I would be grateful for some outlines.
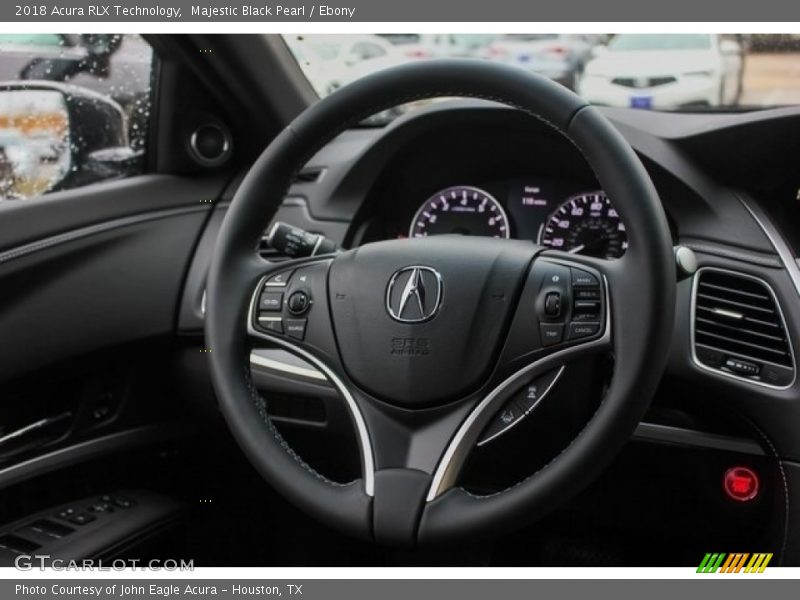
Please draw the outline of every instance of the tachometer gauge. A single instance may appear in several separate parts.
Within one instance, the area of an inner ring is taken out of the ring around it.
[[[604,258],[619,258],[624,254],[628,244],[625,226],[606,194],[602,190],[578,195],[569,198],[554,211],[540,229],[539,244],[544,246],[569,252]]]
[[[421,237],[440,234],[455,234],[509,238],[510,231],[508,218],[503,208],[493,196],[479,188],[467,186],[457,186],[444,189],[431,196],[419,209],[411,222],[409,237]]]

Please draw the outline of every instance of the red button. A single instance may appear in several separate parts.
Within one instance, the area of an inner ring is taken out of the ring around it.
[[[741,502],[746,502],[754,499],[758,494],[760,490],[760,484],[759,479],[755,472],[751,469],[746,467],[732,467],[725,472],[723,480],[723,487],[727,495],[732,499]]]

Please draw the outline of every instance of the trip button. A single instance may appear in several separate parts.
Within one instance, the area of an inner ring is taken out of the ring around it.
[[[305,335],[307,322],[307,319],[288,319],[285,321],[286,329],[286,333],[288,336],[302,341]]]
[[[553,323],[540,323],[540,334],[542,345],[546,347],[560,343],[563,338],[563,333],[564,325],[559,323],[551,324]]]
[[[283,292],[274,292],[266,291],[261,294],[259,305],[259,309],[265,311],[279,311],[282,309],[283,301]]]
[[[600,328],[600,324],[596,322],[576,322],[570,323],[568,338],[570,340],[591,336],[597,334]]]

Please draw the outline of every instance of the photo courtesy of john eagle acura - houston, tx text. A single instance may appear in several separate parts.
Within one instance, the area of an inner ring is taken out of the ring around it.
[[[782,567],[800,567],[800,168],[800,35],[684,32],[550,33],[396,33],[368,24],[339,33],[211,33],[223,11],[307,11],[349,19],[355,9],[317,5],[180,5],[176,2],[108,9],[182,11],[202,33],[75,33],[78,22],[64,21],[63,34],[20,24],[0,35],[0,564],[21,573],[127,564],[178,572],[207,567],[676,567],[695,579],[723,573],[767,580]],[[293,597],[283,581],[254,581]],[[102,579],[58,584],[104,585]]]

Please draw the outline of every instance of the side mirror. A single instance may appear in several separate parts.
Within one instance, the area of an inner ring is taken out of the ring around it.
[[[720,41],[720,50],[723,55],[738,55],[742,54],[742,48],[740,44],[734,40],[730,39],[724,39]]]
[[[23,198],[35,196],[51,191],[76,187],[104,179],[123,176],[138,168],[142,156],[129,148],[126,117],[119,104],[101,95],[79,87],[51,82],[0,82],[0,198]]]

